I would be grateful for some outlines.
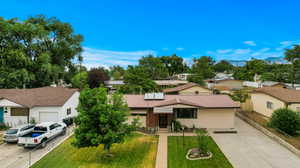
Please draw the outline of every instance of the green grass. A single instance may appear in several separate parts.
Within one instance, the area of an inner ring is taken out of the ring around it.
[[[205,160],[195,160],[191,161],[186,159],[186,155],[188,150],[192,148],[197,147],[197,137],[193,136],[185,136],[184,139],[185,145],[183,145],[183,137],[181,136],[169,136],[168,139],[168,167],[171,168],[190,168],[194,167],[201,168],[234,168],[231,164],[227,159],[222,152],[218,147],[211,137],[207,137],[209,138],[208,148],[209,146],[209,151],[213,153],[213,157],[209,159]]]
[[[154,168],[155,166],[156,155],[157,147],[157,137],[153,136],[149,136],[137,134],[135,134],[126,139],[126,141],[122,144],[114,144],[111,149],[114,156],[110,158],[105,157],[105,153],[103,150],[103,145],[96,147],[90,147],[78,149],[72,146],[71,144],[73,137],[70,138],[63,143],[39,161],[31,167],[36,168],[128,168]]]

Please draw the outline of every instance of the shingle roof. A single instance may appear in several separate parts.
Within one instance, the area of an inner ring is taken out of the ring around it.
[[[79,89],[72,89],[60,87],[40,87],[42,88],[24,89],[0,89],[0,99],[7,99],[11,101],[29,108],[37,106],[61,106],[65,104],[65,102]]]
[[[127,101],[128,107],[133,108],[152,108],[158,106],[164,106],[174,104],[185,104],[189,105],[202,107],[207,108],[238,108],[239,104],[233,101],[229,96],[225,95],[165,95],[165,99],[163,100],[144,100],[144,96],[142,95],[124,95],[125,100]]]
[[[300,90],[296,90],[283,88],[279,87],[263,87],[254,90],[254,93],[263,93],[269,95],[287,103],[296,103],[300,102]]]
[[[182,85],[172,88],[164,89],[163,92],[166,93],[176,92],[186,89],[196,86],[203,87],[195,83],[191,82],[188,83],[183,85]],[[207,89],[206,87],[205,89]]]

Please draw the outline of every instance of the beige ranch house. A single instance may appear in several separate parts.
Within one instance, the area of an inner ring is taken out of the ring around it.
[[[172,120],[178,120],[181,124],[191,128],[193,127],[200,128],[234,128],[234,122],[235,112],[239,105],[233,101],[226,95],[196,95],[198,94],[190,95],[165,95],[159,92],[158,95],[154,94],[143,95],[124,95],[126,101],[130,109],[131,115],[128,120],[138,117],[142,123],[142,126],[148,128],[167,128],[171,127]]]
[[[262,87],[264,88],[259,88],[254,91],[251,95],[251,99],[253,106],[253,111],[257,112],[267,117],[271,117],[272,113],[277,109],[286,107],[297,112],[300,112],[300,90],[286,89],[287,88],[277,87]]]
[[[165,89],[164,88],[163,93],[167,94],[180,95],[210,95],[212,94],[212,90],[209,89],[199,85],[195,83],[189,82],[189,83],[172,88]]]

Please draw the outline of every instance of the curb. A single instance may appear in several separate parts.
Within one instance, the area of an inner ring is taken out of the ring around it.
[[[278,143],[282,146],[284,147],[293,153],[300,158],[300,150],[299,150],[284,140],[278,136],[274,134],[265,128],[261,126],[255,122],[243,115],[238,113],[236,113],[237,118],[238,117],[249,124],[250,125],[258,130],[264,134]]]

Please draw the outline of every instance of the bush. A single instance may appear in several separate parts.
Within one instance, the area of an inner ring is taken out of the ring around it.
[[[0,130],[6,130],[10,128],[10,127],[3,123],[0,123]]]
[[[209,138],[208,140],[207,132],[204,130],[197,130],[196,133],[197,134],[198,148],[199,148],[201,153],[204,154],[208,154],[209,150],[208,148],[208,144]]]
[[[181,131],[182,127],[181,123],[179,121],[175,120],[172,121],[173,130],[174,132],[178,132]]]
[[[275,110],[271,117],[269,124],[269,126],[270,126],[286,133],[290,135],[294,135],[297,134],[297,131],[300,130],[300,117],[297,113],[292,110],[286,108],[283,108]]]

